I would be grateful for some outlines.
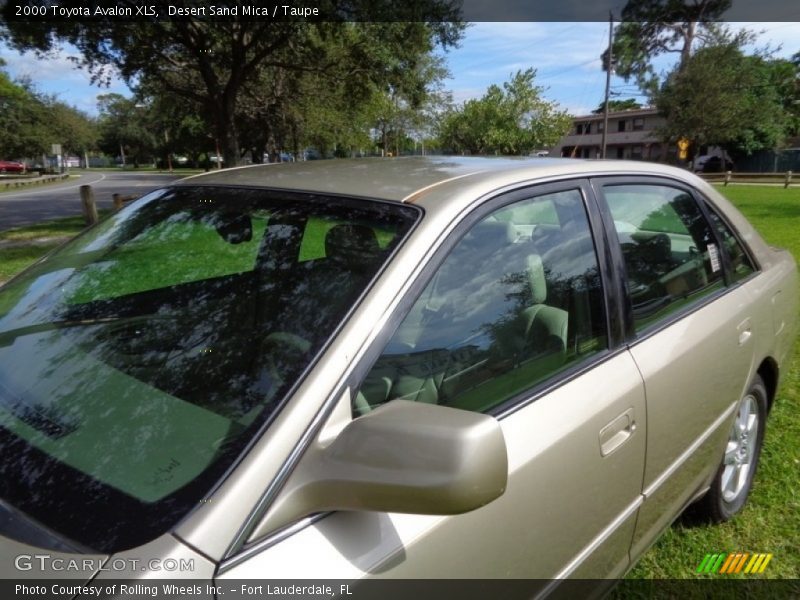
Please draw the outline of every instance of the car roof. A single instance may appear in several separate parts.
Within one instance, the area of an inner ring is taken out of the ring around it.
[[[416,156],[391,158],[340,159],[267,164],[219,170],[179,180],[176,185],[216,185],[258,187],[369,198],[419,204],[427,208],[455,209],[483,194],[519,183],[580,176],[621,174],[662,175],[696,183],[693,175],[684,170],[655,163],[633,161],[530,157],[503,157]]]

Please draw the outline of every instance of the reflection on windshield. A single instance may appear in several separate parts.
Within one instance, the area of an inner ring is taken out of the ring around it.
[[[276,412],[289,389],[308,366],[416,218],[416,210],[397,205],[241,190],[179,188],[145,198],[72,243],[0,292],[0,449],[5,457],[0,472],[2,498],[50,528],[93,549],[113,551],[139,544],[165,530],[200,500],[267,419]]]

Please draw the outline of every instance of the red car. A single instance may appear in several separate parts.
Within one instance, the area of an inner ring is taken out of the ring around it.
[[[26,167],[24,163],[14,161],[10,161],[0,160],[0,173],[25,173]]]

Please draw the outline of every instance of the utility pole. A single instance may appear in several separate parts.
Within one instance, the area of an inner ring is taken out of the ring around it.
[[[610,85],[611,73],[613,61],[613,15],[609,11],[609,40],[607,56],[605,96],[604,106],[603,129],[601,147],[601,158],[605,159],[607,156],[607,139],[608,123],[609,107]]]

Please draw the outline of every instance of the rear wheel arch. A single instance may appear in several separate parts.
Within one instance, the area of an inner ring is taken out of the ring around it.
[[[774,401],[777,389],[779,374],[779,369],[775,360],[771,357],[766,357],[758,367],[757,372],[763,382],[767,392],[767,411],[771,411]]]

